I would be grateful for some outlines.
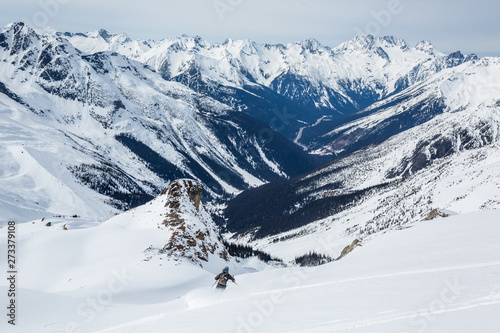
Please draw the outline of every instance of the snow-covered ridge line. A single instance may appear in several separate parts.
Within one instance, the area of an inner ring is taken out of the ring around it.
[[[296,143],[307,150],[317,150],[317,138],[331,130],[325,126],[312,126],[324,116],[342,119],[391,95],[433,76],[444,69],[479,59],[476,55],[464,55],[458,51],[448,55],[438,51],[429,41],[423,41],[413,46],[393,36],[377,37],[371,35],[359,36],[338,46],[330,48],[313,39],[285,44],[263,44],[248,40],[227,40],[222,43],[209,43],[198,36],[194,37],[185,36],[154,41],[148,40],[133,41],[120,34],[114,35],[102,31],[84,34],[60,33],[58,35],[68,40],[77,48],[84,52],[111,51],[139,61],[152,67],[166,79],[177,81],[247,113],[265,122],[292,140],[296,139],[301,128],[306,124],[308,128]]]
[[[193,61],[199,66],[202,74],[208,78],[224,84],[232,83],[242,87],[253,82],[269,87],[276,78],[290,71],[302,77],[308,77],[316,83],[340,90],[339,80],[357,77],[367,69],[374,67],[365,61],[371,59],[375,67],[384,72],[385,76],[389,75],[389,89],[384,94],[390,94],[395,88],[395,83],[404,73],[430,58],[442,61],[451,58],[440,52],[429,41],[422,41],[412,47],[404,41],[393,36],[377,37],[370,35],[360,36],[332,48],[322,45],[315,38],[286,44],[262,44],[249,40],[234,40],[228,39],[222,43],[211,44],[198,36],[194,37],[185,36],[174,38],[166,38],[158,41],[150,40],[131,40],[124,34],[113,35],[101,30],[96,32],[86,33],[58,33],[59,36],[66,38],[76,47],[86,53],[93,53],[105,51],[113,51],[148,64],[160,72],[168,72],[171,77],[175,77],[187,70],[187,64]],[[375,72],[371,75],[378,79],[381,73]],[[461,61],[476,57],[472,55]],[[462,56],[457,52],[457,60]]]

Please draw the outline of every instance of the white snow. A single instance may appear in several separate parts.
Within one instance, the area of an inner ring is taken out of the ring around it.
[[[271,268],[247,274],[242,263],[230,268],[238,285],[231,284],[223,294],[210,289],[216,269],[208,272],[196,265],[159,258],[144,261],[144,245],[161,239],[161,232],[146,228],[133,230],[117,221],[97,226],[81,221],[55,221],[55,226],[48,228],[39,223],[18,225],[17,233],[19,248],[18,318],[16,328],[7,326],[5,318],[0,324],[3,332],[169,332],[331,332],[343,331],[364,332],[497,332],[500,328],[497,316],[500,310],[500,235],[499,212],[494,210],[458,215],[415,224],[403,230],[391,230],[371,236],[344,259],[314,268]],[[6,279],[0,281],[0,294],[7,295]],[[2,227],[0,236],[4,244],[6,229]],[[69,230],[61,230],[62,222],[67,223]],[[6,271],[5,261],[1,261],[0,270]]]
[[[92,66],[92,61],[84,59],[61,34],[48,33],[39,35],[25,25],[19,35],[29,47],[16,53],[2,48],[0,52],[0,83],[17,96],[10,99],[9,94],[0,93],[0,184],[3,190],[0,194],[0,226],[10,219],[25,221],[56,215],[76,215],[96,219],[107,219],[119,210],[109,203],[109,198],[89,189],[89,184],[81,184],[70,171],[82,166],[84,174],[93,166],[98,168],[106,164],[117,170],[119,186],[125,187],[123,179],[130,177],[132,186],[146,194],[158,193],[169,183],[150,169],[147,163],[117,141],[116,136],[125,134],[133,136],[156,152],[185,175],[197,177],[188,158],[197,162],[228,194],[241,191],[228,181],[216,166],[233,170],[249,187],[264,184],[255,170],[248,169],[225,143],[214,133],[213,124],[218,118],[209,116],[231,111],[229,107],[175,82],[169,82],[143,64],[120,55],[109,53],[96,54],[98,66]],[[75,34],[70,38],[86,52],[111,51],[123,51],[125,46],[135,45],[142,51],[154,42],[136,44],[124,35],[109,35],[103,31],[85,35]],[[43,73],[50,66],[68,76],[61,81],[45,79]],[[270,169],[282,175],[282,171],[262,153],[262,161],[256,155],[254,163],[268,164]],[[251,137],[235,124],[227,122],[238,135],[233,143],[237,149],[240,145],[236,140],[246,136]],[[57,59],[43,66],[38,66],[41,49],[48,50],[46,57]],[[14,29],[9,26],[0,30],[7,38],[7,43],[13,43]],[[62,94],[50,93],[42,87],[64,90]],[[117,192],[130,193],[131,188],[114,188]],[[118,47],[107,50],[108,42]],[[209,158],[213,163],[206,162],[203,157]],[[183,41],[192,46],[188,38]]]

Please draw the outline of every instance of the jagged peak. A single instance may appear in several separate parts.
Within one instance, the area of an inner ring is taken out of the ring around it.
[[[430,54],[434,54],[437,51],[433,45],[429,40],[425,40],[418,42],[415,47],[416,50],[426,53]]]
[[[193,37],[186,34],[180,36],[172,39],[168,38],[161,41],[168,44],[169,44],[169,48],[181,50],[185,50],[184,51],[197,48],[208,48],[211,46],[210,43],[205,40],[201,37],[197,35]]]
[[[300,42],[299,43],[303,48],[308,50],[312,52],[317,51],[322,48],[323,48],[322,44],[316,39],[314,38],[310,38]]]
[[[378,39],[381,43],[383,46],[394,47],[399,47],[403,50],[405,50],[409,49],[409,46],[407,42],[403,39],[395,37],[396,36],[388,35],[390,36],[385,36],[381,37]]]
[[[470,53],[472,54],[469,54],[465,56],[466,58],[466,60],[470,61],[479,60],[480,58],[479,56],[474,53]]]
[[[108,220],[105,224],[114,224],[130,230],[155,230],[163,236],[151,240],[151,246],[144,251],[149,258],[157,255],[166,256],[175,260],[185,260],[203,267],[214,265],[218,266],[227,264],[230,257],[224,245],[218,228],[207,211],[206,211],[201,202],[202,186],[200,182],[194,179],[182,178],[173,181],[156,197],[143,205],[122,213]]]
[[[191,203],[197,212],[201,211],[200,210],[200,205],[202,193],[202,185],[195,180],[186,178],[184,179],[178,179],[173,181],[161,192],[159,196],[168,196],[168,202],[169,207],[176,210],[180,209],[181,200],[188,199],[185,203]],[[168,221],[164,222],[168,224]]]
[[[460,51],[459,50],[449,54],[447,57],[449,59],[460,59],[466,61],[474,60],[478,60],[479,58],[476,54],[472,53],[467,55],[465,55]]]
[[[367,35],[362,35],[354,37],[351,41],[352,42],[365,48],[367,48],[371,47],[375,44],[376,38],[374,35],[370,34],[365,34]]]
[[[105,42],[110,43],[124,43],[133,41],[128,37],[127,33],[121,33],[113,34],[102,28],[98,30],[84,34],[80,33],[70,33],[70,36],[78,36],[85,37],[98,38],[102,38]]]
[[[229,38],[225,40],[221,45],[228,47],[234,46],[242,49],[246,47],[255,48],[257,47],[257,43],[252,40],[248,39],[240,39],[234,40],[230,38]]]
[[[103,29],[99,29],[97,32],[98,35],[102,37],[102,38],[106,40],[111,36],[108,32],[107,30]]]
[[[446,56],[445,59],[446,63],[448,67],[454,67],[462,64],[469,61],[474,61],[479,59],[479,58],[476,54],[465,55],[460,51],[455,51]]]
[[[363,35],[356,36],[352,39],[339,45],[339,46],[334,49],[344,52],[367,51],[371,51],[375,50],[379,47],[387,48],[390,47],[398,47],[402,50],[410,49],[408,43],[403,39],[390,35],[381,37],[377,37],[371,34]]]
[[[15,36],[16,35],[21,34],[25,36],[30,35],[35,35],[39,37],[36,31],[29,26],[23,22],[13,22],[11,23],[10,23],[4,27],[7,30],[11,30]]]
[[[356,36],[352,39],[348,41],[341,44],[334,49],[334,51],[339,52],[348,52],[348,53],[361,50],[368,50],[372,49],[375,45],[375,37],[369,33],[368,35],[364,35]]]
[[[31,29],[30,27],[23,22],[19,21],[20,22],[16,21],[10,23],[5,26],[6,29],[12,29],[16,31],[19,31],[23,29]]]
[[[229,257],[220,237],[217,228],[208,214],[201,205],[202,187],[201,183],[195,180],[186,178],[173,181],[165,188],[155,200],[160,200],[165,203],[164,206],[167,210],[163,223],[163,226],[171,230],[172,234],[168,241],[160,251],[174,257],[182,257],[203,266],[203,262],[208,262],[214,255],[220,259],[227,261]]]

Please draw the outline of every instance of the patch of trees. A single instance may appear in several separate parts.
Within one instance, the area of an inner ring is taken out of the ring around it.
[[[319,254],[313,251],[308,252],[310,253],[295,258],[295,263],[303,267],[307,266],[308,267],[321,265],[329,262],[334,261],[334,259],[327,255],[323,254]]]
[[[268,263],[274,261],[282,262],[282,260],[274,257],[264,251],[256,250],[249,246],[231,243],[224,241],[224,244],[228,252],[231,256],[245,259],[251,257],[255,256],[262,261]]]

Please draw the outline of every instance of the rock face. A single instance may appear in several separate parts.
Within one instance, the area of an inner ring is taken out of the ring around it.
[[[229,256],[218,233],[217,227],[201,204],[202,188],[201,184],[192,179],[179,179],[170,183],[168,187],[163,190],[157,199],[166,196],[164,207],[167,209],[162,225],[163,228],[171,229],[172,233],[166,244],[160,251],[174,257],[182,257],[187,259],[202,266],[204,262],[209,262],[211,256],[215,256],[227,261]]]
[[[183,222],[180,216],[180,212],[181,202],[187,193],[190,201],[194,206],[197,212],[199,212],[202,192],[202,186],[198,183],[192,180],[187,179],[175,180],[159,194],[162,195],[168,195],[168,201],[166,205],[171,211],[163,223],[165,226],[176,226]]]

